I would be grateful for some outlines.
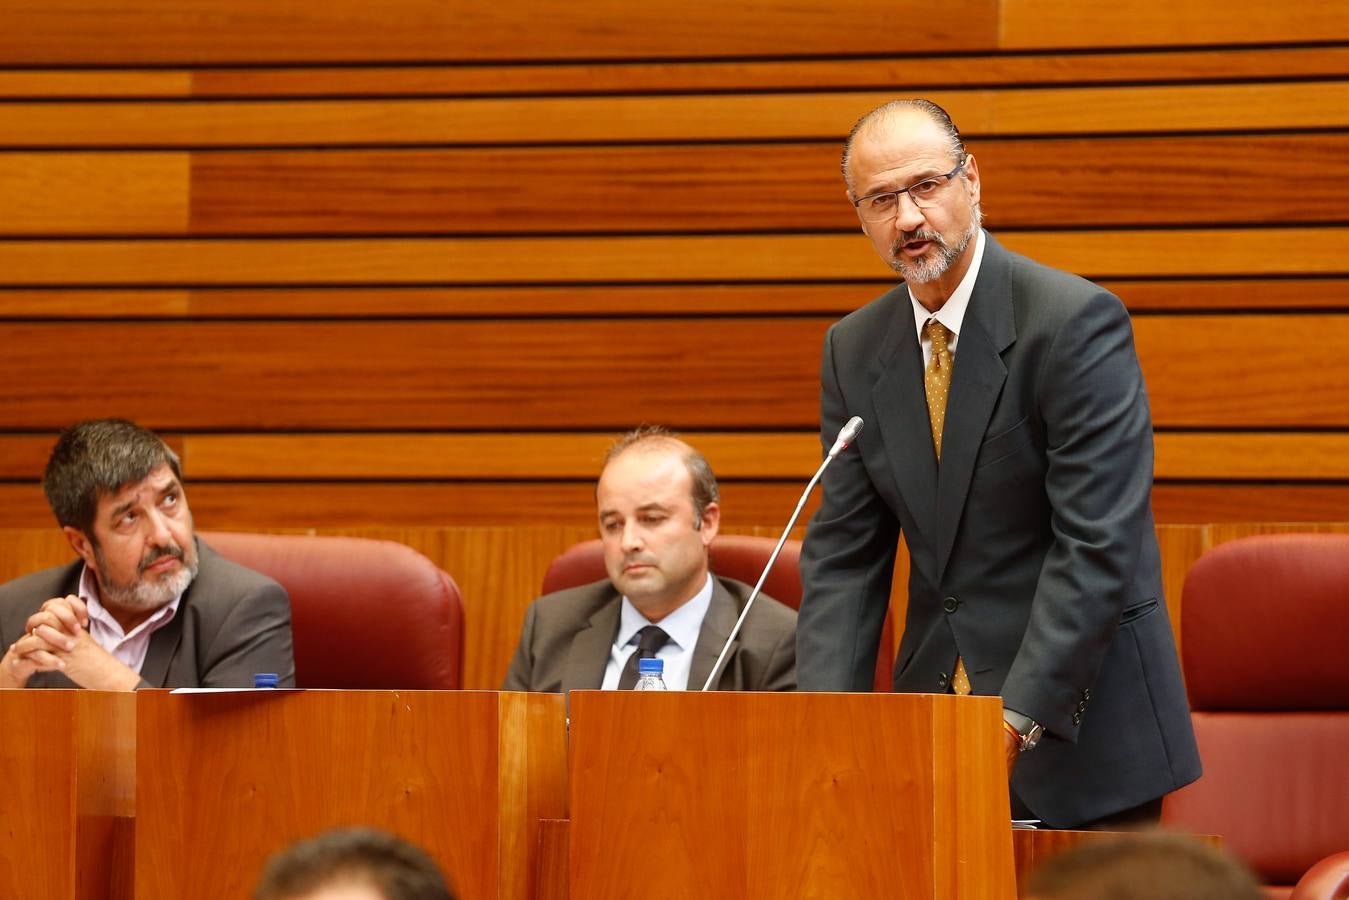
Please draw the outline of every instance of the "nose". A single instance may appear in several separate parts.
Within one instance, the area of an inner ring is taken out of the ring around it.
[[[174,545],[174,539],[166,518],[158,510],[154,510],[147,516],[146,520],[149,524],[150,530],[148,537],[148,541],[152,546],[163,547]]]
[[[640,551],[644,545],[640,530],[636,523],[629,522],[624,525],[622,536],[622,548],[625,553],[630,553]]]
[[[895,223],[898,230],[902,232],[909,232],[918,230],[925,220],[924,212],[913,200],[907,192],[898,196],[896,210]]]

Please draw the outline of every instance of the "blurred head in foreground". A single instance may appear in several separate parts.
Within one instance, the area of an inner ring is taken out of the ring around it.
[[[334,829],[295,844],[276,854],[268,861],[253,900],[453,900],[454,894],[434,861],[421,849],[391,834],[371,829]]]

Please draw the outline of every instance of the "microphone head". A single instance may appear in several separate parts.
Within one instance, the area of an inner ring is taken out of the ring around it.
[[[852,416],[840,431],[836,440],[828,455],[832,458],[850,446],[862,429],[864,424],[863,419],[858,416]]]

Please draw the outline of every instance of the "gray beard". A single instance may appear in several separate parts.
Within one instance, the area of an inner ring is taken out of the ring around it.
[[[975,204],[970,224],[954,245],[949,245],[939,233],[921,230],[901,238],[892,249],[890,265],[909,284],[924,284],[940,278],[965,251],[982,226],[981,208]],[[933,241],[937,251],[924,259],[910,260],[902,255],[902,244],[915,238]]]
[[[153,580],[148,580],[139,576],[130,584],[113,582],[100,577],[100,599],[103,604],[139,611],[154,610],[167,605],[188,588],[198,573],[199,559],[194,546],[184,550],[183,567],[171,576]],[[95,556],[100,574],[108,569],[99,551],[95,549]],[[147,564],[156,560],[150,559]]]

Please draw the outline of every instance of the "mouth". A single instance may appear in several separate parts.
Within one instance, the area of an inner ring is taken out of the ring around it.
[[[933,241],[920,239],[906,242],[900,248],[903,253],[911,258],[915,258],[924,254],[933,245]]]
[[[173,571],[183,565],[182,552],[174,548],[152,554],[140,567],[141,573],[157,576]]]
[[[654,566],[648,563],[638,562],[635,562],[624,565],[623,570],[624,574],[629,575],[634,575],[641,574],[654,568]]]

